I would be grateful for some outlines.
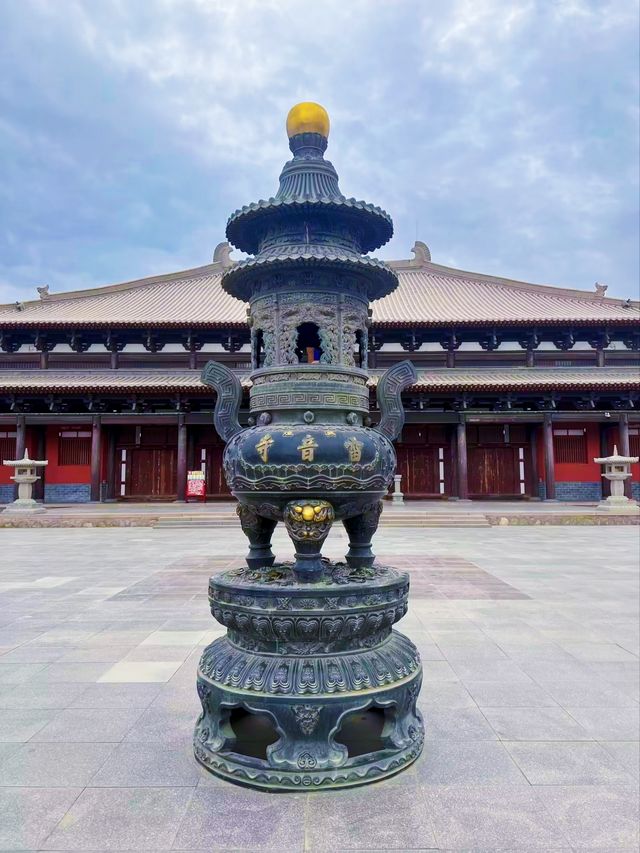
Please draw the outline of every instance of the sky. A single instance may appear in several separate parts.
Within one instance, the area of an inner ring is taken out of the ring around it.
[[[596,281],[609,285],[608,296],[638,297],[638,5],[632,0],[227,0],[0,0],[0,302],[37,298],[35,287],[48,284],[51,292],[93,287],[208,264],[231,212],[249,202],[276,194],[279,169],[290,156],[284,126],[287,110],[299,100],[314,100],[327,107],[332,125],[327,156],[337,168],[343,193],[378,204],[394,217],[395,237],[376,254],[387,259],[409,258],[416,238],[426,242],[436,263],[489,274],[592,291]]]

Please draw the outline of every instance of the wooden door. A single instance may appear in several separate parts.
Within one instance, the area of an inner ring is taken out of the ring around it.
[[[420,497],[438,495],[440,487],[438,452],[436,448],[430,446],[410,445],[398,445],[396,449],[398,462],[397,467],[397,472],[402,475],[401,490],[408,497]]]
[[[224,448],[222,445],[209,445],[202,448],[205,452],[205,469],[207,496],[214,498],[224,498],[231,497],[231,493],[228,489],[222,466],[222,460]]]
[[[126,485],[124,497],[129,499],[146,500],[176,500],[177,466],[177,452],[175,448],[157,448],[135,447],[127,449],[126,458]]]
[[[223,499],[230,498],[231,494],[227,486],[222,466],[222,461],[224,446],[220,443],[207,443],[197,443],[195,450],[194,467],[205,473],[206,487],[206,495],[208,499]]]
[[[520,496],[520,482],[518,448],[510,445],[501,446],[473,446],[468,448],[468,476],[469,492],[471,496],[484,497],[507,497]]]

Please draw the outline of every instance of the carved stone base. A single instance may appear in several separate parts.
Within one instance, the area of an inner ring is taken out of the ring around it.
[[[298,583],[288,563],[257,570],[246,568],[224,573],[211,579],[210,598],[213,616],[229,629],[227,636],[215,640],[203,653],[198,670],[198,690],[203,710],[195,729],[194,750],[197,760],[216,775],[248,786],[273,790],[312,790],[359,785],[395,774],[417,758],[423,746],[424,728],[416,703],[422,680],[422,670],[416,646],[391,626],[407,611],[408,575],[383,567],[357,567],[326,562],[323,579],[315,583]],[[259,722],[270,730],[269,742],[259,749],[248,731]],[[237,715],[242,715],[248,729],[240,731]]]

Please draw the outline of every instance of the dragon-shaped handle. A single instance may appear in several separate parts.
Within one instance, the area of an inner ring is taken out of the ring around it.
[[[201,378],[202,382],[214,388],[216,392],[216,400],[213,418],[216,429],[221,438],[226,442],[242,429],[238,419],[238,414],[242,398],[242,388],[239,378],[233,372],[223,365],[214,361],[209,361],[202,371]]]
[[[417,376],[415,368],[411,361],[405,360],[388,369],[379,380],[377,387],[377,401],[381,416],[381,420],[375,428],[392,441],[398,437],[403,427],[405,419],[405,413],[402,405],[401,394],[403,390],[416,382]]]

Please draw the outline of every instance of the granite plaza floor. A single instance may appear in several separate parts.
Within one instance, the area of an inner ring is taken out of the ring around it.
[[[246,546],[241,532],[230,529],[57,529],[0,531],[0,850],[236,850],[323,851],[366,850],[637,851],[638,836],[638,527],[498,527],[477,529],[384,529],[375,540],[379,557],[412,573],[411,610],[399,626],[419,645],[426,676],[420,699],[428,733],[424,753],[416,765],[388,781],[337,793],[267,795],[221,782],[197,766],[191,755],[191,735],[198,708],[194,675],[200,651],[218,632],[205,600],[208,574],[239,562]],[[345,534],[335,529],[324,550],[330,557],[344,554]],[[292,555],[287,538],[278,531],[274,541],[279,558]]]

